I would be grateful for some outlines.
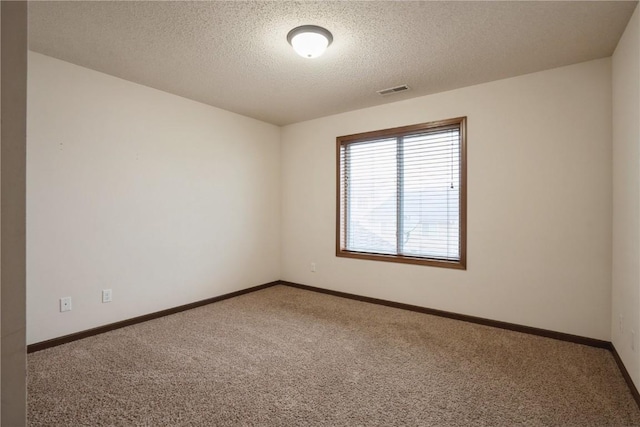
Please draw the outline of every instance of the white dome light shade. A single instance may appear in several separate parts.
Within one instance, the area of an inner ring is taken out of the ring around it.
[[[327,47],[331,44],[333,37],[329,31],[321,27],[310,25],[306,25],[295,28],[288,33],[287,39],[297,53],[301,56],[307,58],[315,58],[323,54]]]
[[[308,58],[314,58],[320,56],[326,49],[328,45],[328,40],[321,34],[308,32],[310,33],[302,33],[295,35],[290,42],[294,49],[300,56]]]

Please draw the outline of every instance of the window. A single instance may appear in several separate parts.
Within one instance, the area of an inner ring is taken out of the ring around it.
[[[337,137],[337,256],[365,259],[420,264],[461,269],[466,269],[466,117],[346,136]]]

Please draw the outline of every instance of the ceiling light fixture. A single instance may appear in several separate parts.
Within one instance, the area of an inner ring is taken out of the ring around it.
[[[301,56],[307,58],[315,58],[323,54],[326,49],[333,41],[333,36],[329,31],[321,27],[313,25],[305,25],[294,28],[287,34],[287,40],[292,46],[295,51]]]

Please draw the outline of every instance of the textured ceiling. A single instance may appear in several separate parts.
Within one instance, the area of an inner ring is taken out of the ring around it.
[[[342,112],[561,66],[611,55],[635,7],[638,2],[553,2],[374,2],[290,2],[286,1],[210,2],[29,2],[29,41],[31,50],[135,82],[278,125],[282,125]],[[321,58],[308,60],[296,55],[286,41],[287,31],[302,24],[314,24],[330,29],[335,41]],[[375,91],[407,83],[411,91],[382,97]]]

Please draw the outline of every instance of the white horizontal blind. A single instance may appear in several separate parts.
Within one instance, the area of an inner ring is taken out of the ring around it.
[[[379,140],[363,143],[355,143],[346,146],[344,159],[347,181],[345,199],[347,211],[346,248],[353,251],[386,254],[395,254],[397,249],[396,241],[397,211],[397,170],[396,159],[397,143],[396,138]]]
[[[461,134],[459,126],[448,127],[403,136],[343,144],[340,151],[340,230],[342,247],[348,251],[373,254],[396,255],[451,261],[460,261]]]
[[[400,254],[448,260],[459,260],[460,223],[459,212],[460,188],[460,159],[459,128],[404,137],[403,146],[404,159],[402,205],[403,218]]]

